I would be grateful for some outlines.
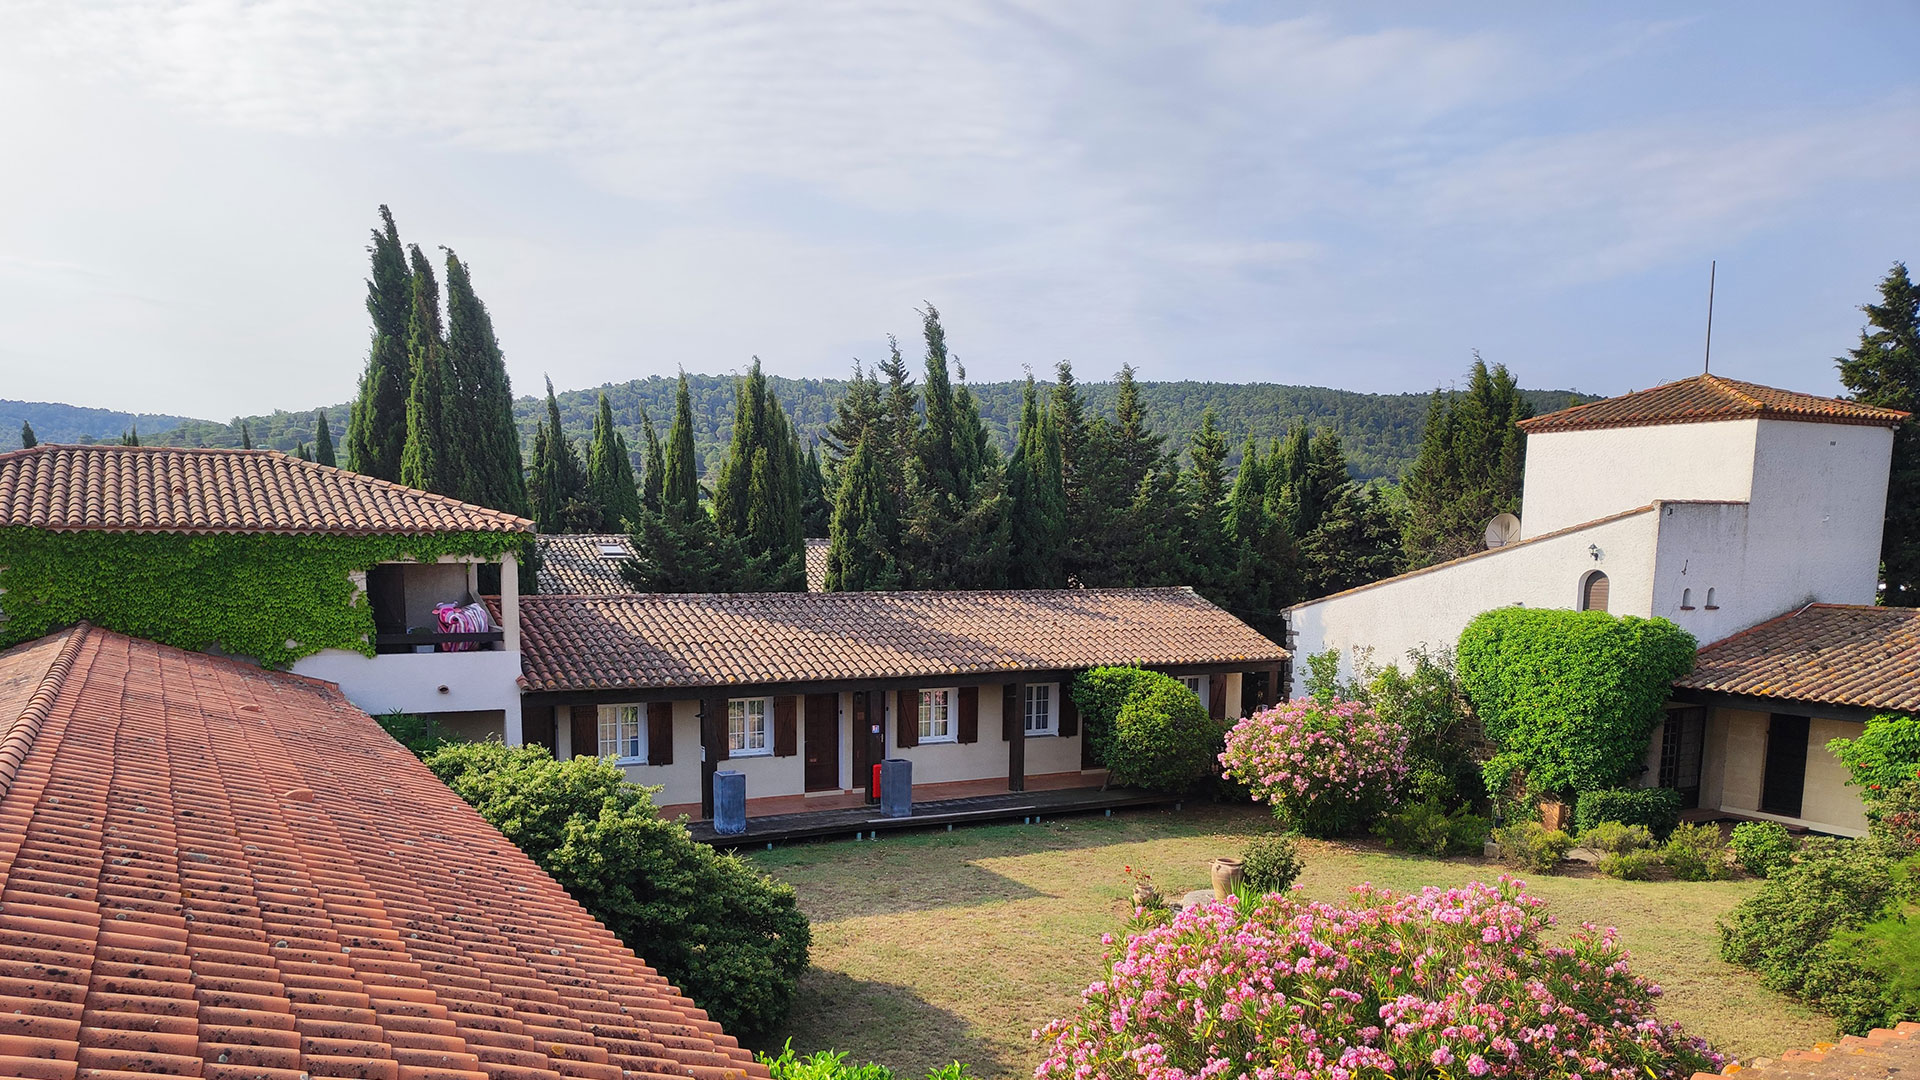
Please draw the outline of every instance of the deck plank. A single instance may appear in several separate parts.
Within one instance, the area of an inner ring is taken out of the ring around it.
[[[725,837],[714,833],[711,821],[688,821],[688,828],[694,840],[724,848],[828,837],[853,838],[854,834],[1100,812],[1118,809],[1175,805],[1181,800],[1176,796],[1127,788],[1105,790],[1091,787],[1004,793],[915,803],[910,816],[893,818],[880,815],[876,806],[871,806],[749,817],[745,834]]]

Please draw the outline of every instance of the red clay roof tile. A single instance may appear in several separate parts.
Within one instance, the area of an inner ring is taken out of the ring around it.
[[[1529,434],[1598,428],[1628,427],[1741,419],[1768,419],[1894,427],[1909,417],[1907,413],[1841,399],[1821,397],[1705,374],[1520,421],[1518,426]]]
[[[536,1077],[648,1074],[765,1076],[765,1070],[330,685],[84,627],[0,653],[0,743],[23,748],[18,767],[0,779],[0,1076],[42,1077],[261,1076]],[[308,802],[283,797],[297,788],[312,792]]]
[[[58,531],[411,535],[456,531],[532,533],[528,519],[268,450],[43,445],[0,455],[0,526],[26,526]]]
[[[1737,695],[1897,711],[1920,711],[1920,608],[1883,607],[1815,604],[1769,621],[1700,649],[1693,671],[1675,682],[1676,687]]]

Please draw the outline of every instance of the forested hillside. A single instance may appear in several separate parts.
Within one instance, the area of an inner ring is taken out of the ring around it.
[[[1303,386],[1198,382],[1142,382],[1138,384],[1150,427],[1167,436],[1169,449],[1182,454],[1206,407],[1214,407],[1234,465],[1249,432],[1265,443],[1303,421],[1312,426],[1330,425],[1341,437],[1355,479],[1398,478],[1417,456],[1429,394],[1381,395]],[[616,425],[636,453],[641,446],[640,417],[643,409],[663,432],[672,419],[674,379],[657,376],[557,394],[566,433],[584,447],[590,435],[600,391],[607,392]],[[146,417],[140,419],[142,442],[208,446],[240,446],[240,422],[246,423],[254,446],[290,451],[314,438],[312,410],[239,418],[228,424],[168,417],[172,430],[148,432]],[[735,376],[689,375],[702,469],[709,474],[732,434]],[[804,440],[821,437],[846,386],[845,380],[789,379],[769,375],[767,383]],[[989,434],[1004,453],[1011,453],[1020,405],[1021,383],[972,383]],[[1594,398],[1568,391],[1523,391],[1535,415]],[[531,395],[515,401],[515,414],[530,461],[534,425],[544,412],[544,403]],[[34,426],[42,441],[75,441],[84,433],[102,440],[118,437],[126,425],[124,418],[58,436]],[[1111,415],[1115,390],[1113,383],[1080,383],[1091,411]],[[63,409],[111,418],[127,414],[0,401],[0,422],[18,408]],[[347,405],[342,403],[325,407],[335,439],[348,428]],[[0,433],[1,445],[17,445],[19,422],[13,419]]]
[[[31,425],[37,439],[43,442],[74,443],[89,438],[93,441],[116,441],[131,428],[136,426],[143,437],[149,433],[157,433],[191,421],[185,417],[161,414],[133,413],[56,403],[34,402],[0,399],[0,450],[19,448],[22,423]]]

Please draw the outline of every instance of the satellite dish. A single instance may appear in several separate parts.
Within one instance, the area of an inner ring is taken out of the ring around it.
[[[1520,519],[1511,513],[1501,513],[1493,518],[1486,527],[1484,536],[1488,549],[1494,549],[1507,545],[1519,539],[1521,528]]]

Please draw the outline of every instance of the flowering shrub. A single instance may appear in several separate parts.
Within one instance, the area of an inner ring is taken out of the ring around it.
[[[1240,721],[1227,734],[1225,751],[1218,757],[1228,777],[1245,783],[1255,798],[1269,802],[1282,822],[1308,835],[1331,836],[1352,828],[1389,803],[1407,774],[1408,737],[1402,727],[1380,720],[1365,704],[1347,701],[1324,705],[1307,697],[1262,710]]]
[[[1164,926],[1133,936],[1113,949],[1108,975],[1085,990],[1082,1011],[1034,1033],[1047,1054],[1037,1078],[1138,1077],[1147,1080],[1205,1080],[1233,1077],[1363,1080],[1414,1076],[1663,1078],[1717,1070],[1723,1060],[1700,1041],[1652,1017],[1659,988],[1632,975],[1611,931],[1585,927],[1562,946],[1542,940],[1552,921],[1516,882],[1504,879],[1498,887],[1481,884],[1401,896],[1362,885],[1351,909],[1272,893],[1244,908],[1238,898],[1188,909]]]
[[[1920,851],[1920,776],[1915,776],[1884,790],[1878,799],[1869,805],[1870,835],[1883,845],[1889,853],[1902,854]]]

